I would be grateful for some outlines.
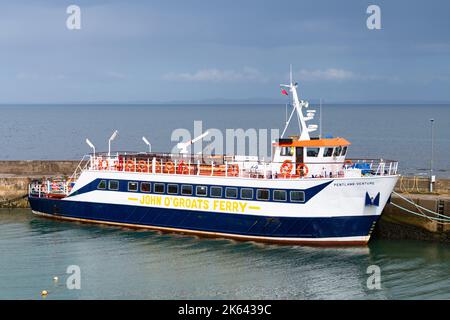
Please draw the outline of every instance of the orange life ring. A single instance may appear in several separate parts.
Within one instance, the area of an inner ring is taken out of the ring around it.
[[[138,163],[137,170],[139,172],[148,172],[148,168],[147,164],[144,160],[140,160]]]
[[[293,164],[292,161],[288,160],[285,160],[281,166],[280,171],[281,174],[285,177],[289,174],[291,174],[293,168]]]
[[[229,164],[228,167],[228,175],[233,176],[238,176],[239,174],[239,168],[238,164]]]
[[[297,166],[296,172],[300,177],[304,177],[308,175],[309,169],[306,164],[302,163],[298,163]]]
[[[173,162],[171,161],[169,161],[165,163],[164,167],[164,171],[169,174],[174,173],[174,171],[175,167]]]
[[[131,160],[127,160],[126,165],[126,171],[129,171],[134,172],[135,170],[135,165],[134,161],[130,159]]]
[[[105,159],[100,162],[101,166],[100,165],[100,170],[107,170],[109,168],[109,164],[108,160]]]
[[[353,163],[350,159],[346,159],[348,160],[345,160],[344,165],[348,166],[352,166],[353,164]]]
[[[188,174],[189,172],[189,168],[185,162],[184,161],[180,161],[179,165],[178,163],[177,172],[179,174]]]
[[[155,173],[162,173],[161,167],[161,163],[158,161],[156,161],[155,164]]]

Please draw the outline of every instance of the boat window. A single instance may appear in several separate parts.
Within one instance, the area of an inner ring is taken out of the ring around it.
[[[150,192],[151,190],[151,184],[148,182],[142,182],[141,185],[141,191],[144,192]]]
[[[136,192],[138,189],[138,183],[136,182],[128,182],[128,191]]]
[[[207,187],[205,186],[197,186],[196,189],[196,195],[199,196],[206,196],[207,194]]]
[[[342,151],[341,155],[344,156],[346,155],[347,150],[347,146],[344,146],[342,150]]]
[[[101,180],[98,185],[97,188],[98,189],[102,189],[102,190],[106,189],[106,182],[105,180]]]
[[[178,194],[178,185],[176,184],[168,184],[168,194]]]
[[[291,202],[304,202],[305,200],[305,196],[304,191],[291,191],[290,194],[290,198]]]
[[[281,147],[280,155],[283,156],[292,156],[293,154],[293,149],[295,148],[291,147]]]
[[[286,191],[282,190],[274,190],[273,193],[273,199],[276,201],[286,201]]]
[[[265,189],[258,189],[257,192],[257,200],[269,200],[269,190]]]
[[[181,190],[181,194],[184,195],[192,195],[193,191],[193,186],[191,185],[182,185]]]
[[[164,193],[165,189],[165,185],[162,183],[155,183],[154,186],[154,192],[157,193]]]
[[[318,157],[319,152],[320,148],[307,148],[307,156],[310,157]]]
[[[237,188],[233,188],[227,187],[225,190],[225,194],[226,198],[237,198],[238,193]]]
[[[253,199],[253,189],[249,188],[242,188],[241,191],[241,198],[244,199]]]
[[[327,147],[326,149],[325,147],[324,153],[324,157],[331,157],[333,153],[333,148],[331,147]]]
[[[337,147],[336,146],[333,156],[340,156],[340,155],[342,148],[341,146]]]
[[[109,183],[109,187],[108,185],[109,190],[118,190],[119,188],[119,181],[115,180],[110,180]]]
[[[212,186],[211,189],[211,197],[222,197],[222,187]]]

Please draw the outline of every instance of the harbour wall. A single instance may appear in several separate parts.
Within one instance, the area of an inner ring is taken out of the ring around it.
[[[78,166],[79,160],[31,160],[29,161],[0,161],[0,208],[25,208],[29,206],[26,197],[29,183],[34,179],[43,179],[56,176],[70,176]],[[450,242],[450,223],[444,223],[433,220],[433,215],[404,200],[395,194],[391,197],[391,202],[428,217],[420,216],[408,213],[389,203],[385,208],[383,214],[374,231],[374,237],[382,239],[404,239],[433,240]],[[450,217],[450,179],[438,179],[434,184],[434,194],[429,194],[429,179],[425,177],[401,177],[394,190],[403,196],[411,200],[416,204],[429,210]]]

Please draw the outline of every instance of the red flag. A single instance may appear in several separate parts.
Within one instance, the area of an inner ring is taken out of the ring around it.
[[[281,94],[286,95],[288,95],[288,92],[284,89],[282,89],[281,92]]]

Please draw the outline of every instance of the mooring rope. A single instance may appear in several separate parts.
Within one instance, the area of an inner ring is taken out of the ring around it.
[[[403,196],[396,192],[392,192],[405,201],[415,206],[415,207],[420,213],[415,212],[392,202],[390,203],[394,206],[409,213],[422,217],[426,218],[433,221],[436,221],[443,224],[447,224],[450,223],[450,217],[445,215],[440,214],[417,204],[411,200]],[[425,211],[436,216],[438,217],[430,217],[430,216],[423,213],[423,211]],[[440,222],[441,221],[445,221],[444,222]]]

